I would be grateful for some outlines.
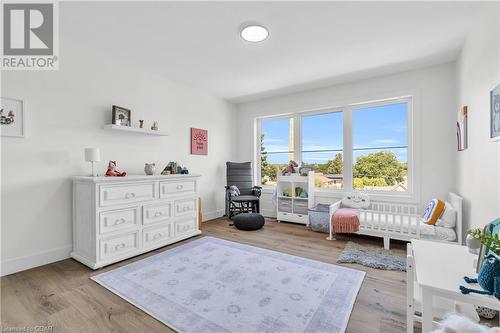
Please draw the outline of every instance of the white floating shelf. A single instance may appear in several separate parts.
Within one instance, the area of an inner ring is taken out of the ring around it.
[[[104,125],[103,128],[105,130],[119,131],[126,132],[136,133],[140,134],[158,136],[168,136],[167,132],[157,131],[148,129],[132,127],[111,124],[107,125]]]

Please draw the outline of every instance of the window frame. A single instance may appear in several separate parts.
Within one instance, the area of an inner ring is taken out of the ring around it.
[[[407,175],[408,187],[406,192],[375,190],[367,190],[361,189],[356,191],[358,191],[380,197],[389,197],[412,198],[416,196],[414,157],[415,148],[414,145],[414,97],[410,95],[406,96],[396,97],[364,102],[354,103],[339,107],[325,107],[312,110],[302,111],[272,116],[259,117],[255,118],[256,124],[255,128],[256,138],[256,145],[254,151],[256,168],[254,172],[256,184],[260,184],[263,188],[272,190],[275,186],[261,184],[260,147],[261,122],[267,120],[294,118],[294,151],[295,161],[300,165],[302,161],[302,117],[337,112],[342,112],[343,132],[343,189],[335,189],[315,188],[315,192],[323,194],[326,196],[338,196],[345,192],[354,190],[353,185],[353,165],[354,167],[353,155],[354,151],[353,146],[354,135],[353,126],[353,111],[359,109],[383,106],[392,104],[407,103]],[[384,148],[372,148],[375,150]]]

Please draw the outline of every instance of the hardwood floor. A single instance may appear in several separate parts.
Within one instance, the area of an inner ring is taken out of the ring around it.
[[[110,266],[94,271],[72,259],[65,260],[1,278],[1,328],[12,327],[45,326],[52,327],[51,332],[96,332],[173,332],[169,328],[88,278],[94,275],[124,265],[190,241],[190,239]],[[197,237],[212,236],[334,264],[336,259],[343,249],[347,240],[353,240],[361,244],[370,244],[382,247],[382,239],[359,236],[340,237],[335,241],[326,241],[325,234],[308,231],[304,226],[267,220],[263,229],[251,232],[240,231],[228,225],[228,221],[224,219],[216,219],[203,224],[203,234]],[[344,265],[367,272],[348,324],[347,332],[365,333],[376,332],[402,332],[406,331],[405,296],[406,274],[401,272],[378,270],[358,265]],[[391,248],[403,254],[406,252],[404,243],[391,242]]]

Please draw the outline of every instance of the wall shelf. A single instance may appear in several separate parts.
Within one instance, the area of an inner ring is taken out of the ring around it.
[[[147,135],[160,136],[167,136],[169,135],[165,132],[161,131],[156,131],[148,129],[142,128],[130,127],[111,124],[107,125],[104,125],[103,128],[105,130],[118,131],[134,133]]]

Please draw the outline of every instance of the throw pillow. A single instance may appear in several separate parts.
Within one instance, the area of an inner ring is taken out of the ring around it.
[[[455,228],[456,224],[457,217],[457,213],[453,206],[449,202],[445,202],[445,207],[443,212],[441,216],[437,221],[435,225],[440,227],[451,228]]]
[[[431,225],[435,225],[438,219],[444,211],[445,203],[444,201],[437,199],[432,199],[427,206],[422,216],[422,219],[424,223]]]

